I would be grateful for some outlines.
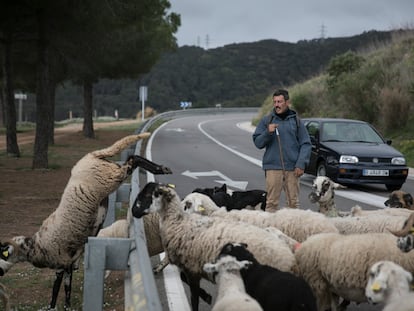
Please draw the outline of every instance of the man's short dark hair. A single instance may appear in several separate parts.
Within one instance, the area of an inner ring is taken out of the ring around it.
[[[281,95],[283,96],[285,100],[289,100],[289,94],[287,90],[283,89],[278,89],[280,90],[275,91],[273,95],[273,97],[276,96],[281,96]]]

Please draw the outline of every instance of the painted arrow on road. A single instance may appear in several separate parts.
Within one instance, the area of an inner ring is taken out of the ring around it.
[[[227,186],[239,189],[244,191],[249,183],[246,181],[235,181],[231,179],[217,170],[202,172],[192,172],[188,170],[184,172],[183,171],[182,175],[195,179],[197,179],[200,177],[218,176],[219,177],[223,179],[221,180],[215,180],[215,182],[222,184],[226,184]]]

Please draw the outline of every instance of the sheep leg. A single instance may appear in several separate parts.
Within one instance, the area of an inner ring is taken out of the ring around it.
[[[50,304],[50,308],[53,309],[57,306],[56,305],[58,295],[62,281],[64,272],[64,270],[59,270],[57,271],[56,272],[56,279],[55,279],[52,291],[52,298]]]
[[[73,273],[72,265],[69,269],[65,270],[64,276],[65,278],[64,286],[65,292],[65,309],[68,308],[70,308],[71,302],[70,303],[71,296],[72,278],[72,271]]]
[[[212,302],[212,296],[205,291],[204,289],[199,286],[199,282],[200,282],[199,280],[197,285],[198,287],[198,296],[196,297],[200,297],[203,300],[208,304],[211,304]],[[183,272],[181,272],[180,275],[181,280],[187,284],[188,285],[189,285],[191,291],[191,285],[188,276]],[[198,301],[197,304],[198,306]]]
[[[161,272],[169,263],[168,257],[166,257],[168,256],[164,257],[162,261],[156,265],[153,269],[154,274],[157,274]]]
[[[137,155],[131,155],[133,156],[129,156],[127,162],[131,161],[132,159],[132,168],[134,169],[138,167],[140,167],[152,173],[153,174],[172,174],[172,173],[171,169],[162,165],[157,164],[147,159]]]
[[[8,293],[7,295],[6,289],[4,285],[0,283],[0,296],[2,300],[4,308],[5,311],[10,311],[11,309],[9,299],[10,299]]]

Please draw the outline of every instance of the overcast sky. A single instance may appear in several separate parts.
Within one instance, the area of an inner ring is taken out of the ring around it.
[[[273,39],[294,43],[300,40],[309,40],[324,37],[343,37],[356,35],[368,30],[383,30],[387,31],[398,28],[414,28],[414,0],[289,0],[285,1],[275,0],[170,0],[172,11],[181,15],[181,25],[176,35],[179,46],[188,45],[195,45],[205,48],[213,48],[235,43],[258,41],[264,39]]]

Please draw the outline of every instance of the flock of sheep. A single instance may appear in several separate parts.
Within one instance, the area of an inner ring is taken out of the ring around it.
[[[127,237],[131,217],[143,218],[149,256],[166,251],[165,260],[153,270],[158,273],[169,263],[176,265],[182,273],[182,279],[190,286],[192,311],[198,310],[200,298],[214,305],[212,310],[276,310],[303,310],[336,311],[345,310],[349,303],[383,303],[386,310],[403,311],[414,310],[414,295],[411,291],[414,268],[414,218],[412,196],[400,191],[392,194],[386,202],[388,209],[366,212],[356,205],[348,214],[336,210],[333,191],[341,186],[324,177],[315,178],[309,200],[319,205],[319,211],[286,208],[270,213],[263,211],[264,192],[237,193],[233,198],[233,208],[222,207],[215,199],[228,200],[227,189],[220,188],[194,192],[181,199],[172,185],[149,183],[142,188],[125,220],[119,220],[111,226],[100,230],[107,211],[106,198],[139,166],[155,174],[171,174],[170,169],[136,156],[130,156],[123,165],[106,159],[119,153],[131,144],[148,137],[148,133],[126,136],[110,147],[87,154],[74,167],[58,208],[43,223],[39,230],[31,237],[18,236],[9,241],[0,242],[0,276],[4,275],[16,262],[28,261],[37,267],[47,267],[58,271],[54,288],[59,288],[63,278],[70,284],[72,269],[81,258],[88,236]],[[202,278],[218,284],[218,295],[215,300],[199,285]],[[0,295],[6,310],[10,309],[6,288],[0,283]],[[65,306],[70,307],[70,286],[65,286]],[[50,306],[55,308],[57,293],[54,289]],[[246,209],[245,204],[262,206],[255,209]]]
[[[249,266],[240,269],[240,273],[244,282],[245,288],[241,295],[248,294],[259,303],[263,310],[273,310],[275,306],[288,305],[283,310],[290,310],[295,303],[297,310],[345,310],[350,302],[361,303],[371,301],[366,294],[368,281],[371,277],[367,272],[378,261],[390,261],[411,273],[414,269],[414,252],[404,252],[397,247],[406,236],[399,238],[390,232],[403,235],[400,230],[404,225],[413,227],[411,223],[406,224],[412,212],[410,202],[401,191],[392,194],[400,197],[399,204],[404,204],[405,209],[390,207],[384,211],[364,211],[359,207],[355,207],[349,215],[329,217],[320,212],[296,209],[282,209],[274,213],[246,209],[229,211],[216,205],[208,195],[197,193],[189,194],[181,201],[174,189],[169,186],[156,183],[148,183],[140,192],[132,208],[132,212],[135,217],[142,217],[148,214],[159,213],[161,226],[161,238],[170,262],[178,266],[183,273],[190,288],[192,310],[198,310],[198,300],[202,291],[199,286],[201,277],[214,282],[214,275],[205,274],[204,264],[219,263],[221,259],[219,255],[228,243],[238,243],[245,244],[247,250],[253,254],[255,261],[278,272],[271,287],[261,286],[270,282],[264,278],[256,278],[252,281],[243,275],[244,270],[249,271]],[[327,178],[317,177],[314,182],[313,191],[315,196],[323,200],[325,195],[334,198],[334,190],[337,185]],[[285,246],[279,246],[277,253],[268,258],[270,250],[254,241],[259,235],[261,241],[276,240]],[[280,275],[287,272],[292,281],[300,278],[306,282],[300,286],[285,286],[290,282]],[[384,294],[381,302],[388,303],[399,298],[401,291],[389,297]],[[401,302],[396,310],[414,310],[414,305],[409,303],[412,309],[405,309]],[[261,288],[260,293],[264,295],[269,302],[250,288]],[[223,305],[220,299],[221,284],[215,304]],[[305,295],[307,285],[311,288],[312,297]],[[279,229],[280,233],[275,233],[273,229]],[[228,305],[235,305],[234,301]],[[303,301],[304,296],[309,298]]]

